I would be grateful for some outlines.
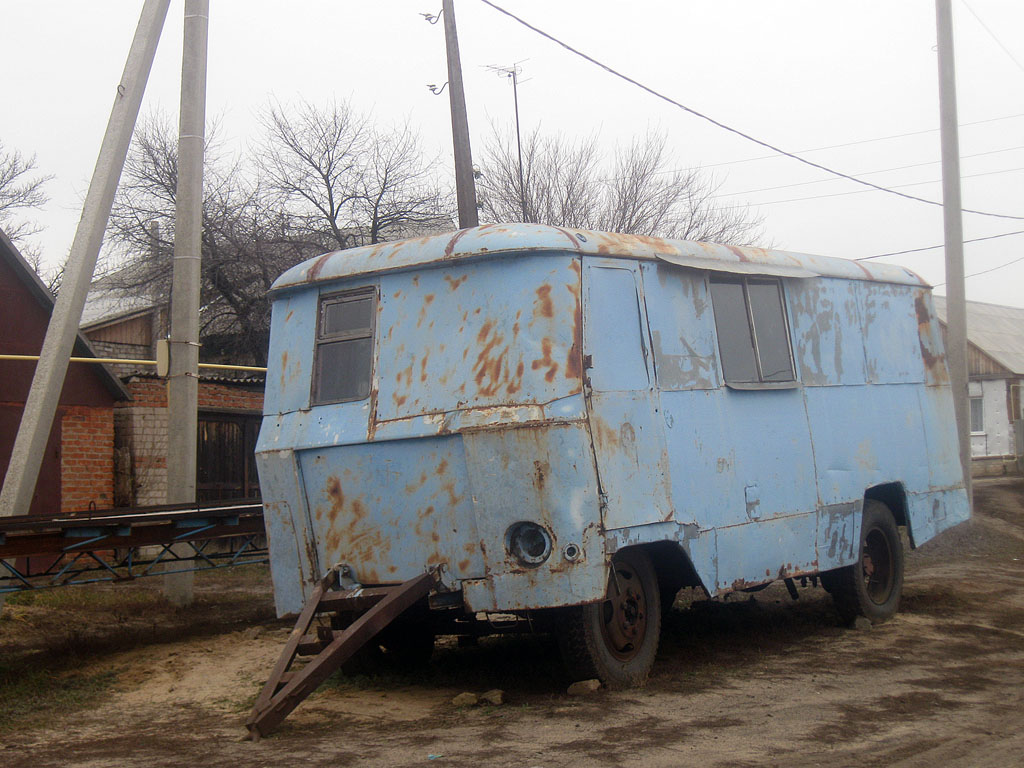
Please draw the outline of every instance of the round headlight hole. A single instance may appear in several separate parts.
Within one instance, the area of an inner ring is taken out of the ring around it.
[[[541,526],[535,523],[523,521],[515,524],[508,529],[506,543],[507,548],[511,555],[521,564],[528,567],[535,567],[547,560],[551,553],[552,545],[550,534]]]
[[[563,549],[562,554],[565,559],[570,562],[574,562],[580,559],[583,553],[581,547],[575,543],[568,543]]]

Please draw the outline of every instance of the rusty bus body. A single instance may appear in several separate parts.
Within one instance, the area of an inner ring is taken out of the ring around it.
[[[329,253],[286,272],[275,284],[265,410],[257,451],[278,613],[295,614],[326,570],[341,562],[361,585],[394,584],[437,566],[445,604],[470,616],[482,612],[544,615],[544,609],[582,607],[562,629],[580,645],[607,645],[611,653],[596,673],[614,682],[639,682],[653,657],[634,660],[658,605],[682,585],[703,586],[712,597],[795,576],[820,574],[845,608],[884,606],[869,618],[885,619],[902,581],[902,562],[879,515],[906,529],[913,547],[969,516],[942,342],[928,286],[904,268],[788,253],[522,224],[486,226],[446,235]]]

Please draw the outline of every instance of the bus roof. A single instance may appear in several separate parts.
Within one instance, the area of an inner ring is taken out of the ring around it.
[[[804,278],[818,276],[928,287],[926,283],[912,271],[896,265],[872,263],[774,250],[564,228],[544,224],[491,224],[450,233],[372,245],[328,253],[293,267],[280,276],[271,287],[275,291],[359,276],[501,257],[517,254],[566,253],[624,259],[661,261],[691,268],[725,272]]]

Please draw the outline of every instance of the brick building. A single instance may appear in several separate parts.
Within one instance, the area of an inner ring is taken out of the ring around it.
[[[197,497],[200,501],[259,496],[258,482],[253,456],[263,400],[263,377],[249,376],[199,375],[199,423],[197,469]],[[126,506],[158,504],[166,502],[168,420],[166,382],[155,374],[151,365],[112,365],[132,398],[114,407],[114,495],[116,504]],[[120,359],[154,359],[156,342],[168,334],[167,304],[158,299],[118,289],[116,281],[95,280],[84,309],[82,331],[96,350],[105,356]]]
[[[41,469],[30,513],[64,512],[112,505],[114,497],[113,456],[115,407],[130,400],[128,390],[105,366],[97,364],[70,363]],[[53,297],[32,268],[4,233],[0,231],[0,354],[39,355],[53,306]],[[34,372],[34,363],[26,361],[0,361],[0,473],[5,474]],[[79,357],[97,357],[86,338],[79,334],[72,355]]]

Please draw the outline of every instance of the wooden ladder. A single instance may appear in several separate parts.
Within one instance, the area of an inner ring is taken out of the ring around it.
[[[256,741],[274,730],[294,709],[347,660],[406,610],[428,594],[438,581],[437,571],[432,569],[397,586],[347,589],[335,588],[338,583],[338,569],[334,568],[319,582],[300,614],[279,659],[256,701],[246,724],[251,740]],[[352,624],[341,631],[319,626],[315,635],[307,635],[316,615],[333,611],[363,612]],[[315,654],[314,658],[298,671],[290,669],[297,656]]]

